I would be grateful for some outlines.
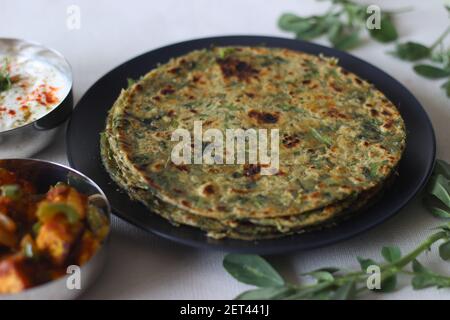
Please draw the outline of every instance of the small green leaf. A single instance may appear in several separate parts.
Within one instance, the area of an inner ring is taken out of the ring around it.
[[[376,178],[378,176],[379,170],[382,166],[386,164],[386,162],[384,161],[380,162],[371,163],[369,167],[370,171],[370,175],[372,178]]]
[[[436,176],[435,176],[431,179],[429,183],[428,192],[433,195],[449,208],[450,208],[450,197],[449,193],[450,187],[450,180],[444,177],[444,176],[440,174]]]
[[[381,282],[381,287],[379,290],[375,290],[375,291],[384,292],[391,292],[395,290],[396,288],[397,283],[397,279],[396,275],[393,275],[385,279]]]
[[[311,132],[314,138],[323,143],[327,145],[327,146],[331,146],[332,144],[331,140],[327,136],[323,135],[317,130],[314,128],[310,128]]]
[[[355,29],[351,30],[346,30],[343,28],[341,28],[341,31],[332,38],[330,40],[334,47],[340,50],[349,50],[354,48],[359,45],[360,41],[359,34],[359,30]]]
[[[333,274],[339,271],[340,271],[340,269],[335,267],[323,267],[325,268],[320,268],[313,271],[314,272],[327,272]]]
[[[352,280],[347,282],[336,290],[332,297],[333,300],[350,300],[355,298],[356,294],[356,289],[355,282],[356,281]]]
[[[387,14],[385,14],[381,16],[380,27],[380,29],[370,29],[369,32],[371,36],[371,37],[380,42],[386,43],[389,42],[396,40],[398,37],[398,33],[395,26],[392,21],[391,16]]]
[[[367,270],[370,266],[375,265],[377,266],[378,265],[374,260],[370,259],[365,259],[361,257],[357,257],[357,259],[361,267],[362,271],[367,272]]]
[[[450,70],[439,68],[431,65],[419,64],[421,65],[416,65],[413,67],[416,73],[424,77],[432,79],[437,79],[446,77],[450,76]]]
[[[127,88],[129,88],[137,82],[138,81],[132,78],[127,78]]]
[[[419,273],[425,273],[429,271],[416,259],[414,259],[412,263],[412,268],[414,272]]]
[[[433,175],[437,175],[441,174],[445,177],[449,179],[450,179],[450,164],[443,160],[437,159],[435,165],[433,172]]]
[[[439,288],[448,287],[450,286],[450,278],[448,277],[437,274],[426,268],[416,260],[414,260],[412,266],[413,264],[413,271],[417,274],[412,278],[412,283],[413,289],[417,290],[435,286]]]
[[[320,36],[326,33],[330,29],[331,25],[332,25],[330,20],[325,18],[326,17],[320,17],[314,16],[308,19],[308,21],[310,25],[308,28],[300,30],[300,29],[296,31],[296,38],[299,39],[307,40],[311,40]]]
[[[314,271],[305,274],[303,275],[308,275],[314,278],[319,282],[334,281],[334,277],[330,272],[324,271]]]
[[[394,246],[385,246],[384,248],[383,246],[381,253],[384,258],[387,262],[393,263],[401,259],[401,252],[399,248]]]
[[[434,215],[435,216],[439,218],[447,219],[450,218],[450,208],[446,207],[444,204],[434,197],[430,195],[427,195],[424,199],[424,204],[428,211]]]
[[[12,83],[10,75],[8,72],[8,67],[9,61],[8,63],[8,58],[4,58],[4,63],[0,70],[0,93],[2,92],[10,89],[12,85]]]
[[[440,87],[443,88],[445,90],[447,97],[450,97],[450,80],[446,82]]]
[[[285,282],[283,279],[265,259],[257,255],[243,254],[227,254],[223,261],[224,268],[236,279],[244,283],[261,287],[270,287],[283,286]]]
[[[265,288],[260,288],[246,291],[239,295],[234,299],[238,300],[273,300],[282,299],[292,294],[295,290],[291,288],[285,287],[269,287]]]
[[[430,48],[426,46],[419,43],[413,42],[405,42],[407,43],[397,44],[396,49],[393,53],[394,55],[403,60],[412,61],[416,61],[425,58],[429,56],[431,52]]]
[[[450,218],[450,211],[446,211],[440,208],[436,207],[429,207],[429,209],[433,215],[440,218],[444,218],[446,219]]]
[[[439,253],[440,257],[444,260],[450,260],[450,241],[446,241],[448,242],[445,242],[439,246]]]
[[[227,47],[223,48],[219,48],[219,57],[220,59],[224,59],[233,53],[236,49],[232,47]]]
[[[10,89],[12,84],[10,77],[7,75],[0,73],[0,92],[2,92]]]
[[[324,33],[326,32],[326,31],[323,26],[319,24],[315,24],[309,29],[304,31],[298,32],[296,32],[296,39],[305,40],[311,40],[316,38],[320,36]]]
[[[415,275],[412,279],[412,286],[414,290],[424,289],[425,288],[433,286],[437,283],[435,281],[430,275],[426,274],[417,274],[419,275]]]
[[[344,25],[341,21],[337,20],[331,24],[328,33],[328,39],[336,49],[343,50],[349,50],[354,48],[360,44],[359,33],[359,29],[352,26]]]
[[[337,18],[336,20],[330,23],[330,27],[328,31],[328,40],[332,43],[335,41],[341,32],[341,31],[344,27],[344,24],[340,21]]]
[[[288,13],[286,13],[281,15],[278,21],[278,24],[279,28],[285,31],[296,32],[301,32],[307,30],[311,27],[313,23],[313,19],[311,18],[306,18],[300,17],[294,14]]]

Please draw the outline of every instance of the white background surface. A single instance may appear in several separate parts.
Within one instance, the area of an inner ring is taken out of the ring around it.
[[[140,1],[136,0],[114,1],[73,0],[69,1],[37,0],[0,0],[0,37],[17,37],[40,42],[61,51],[72,64],[74,75],[74,92],[76,101],[100,77],[119,64],[137,55],[164,45],[199,37],[238,34],[292,36],[277,30],[276,18],[283,12],[292,11],[301,14],[322,13],[327,4],[308,0],[226,0],[176,0]],[[178,245],[143,232],[114,217],[109,261],[102,275],[91,289],[83,297],[88,299],[230,299],[249,287],[239,283],[226,274],[222,267],[223,252],[204,251]],[[379,258],[379,247],[392,244],[400,246],[405,252],[419,243],[439,221],[428,214],[417,199],[389,221],[367,233],[326,248],[268,258],[290,279],[295,280],[299,273],[325,266],[358,267],[355,256]],[[438,144],[438,157],[450,161],[450,103],[436,82],[422,79],[414,74],[410,65],[385,54],[390,47],[369,40],[365,45],[351,52],[383,69],[399,80],[415,94],[427,111],[435,127]],[[417,40],[431,44],[450,22],[441,1],[386,1],[371,1],[388,9],[413,5],[414,11],[396,17],[402,40]],[[406,283],[397,292],[387,295],[371,295],[375,299],[450,299],[450,290],[429,289],[413,292]],[[63,131],[56,142],[37,157],[67,164]],[[81,30],[68,30],[66,26],[66,8],[73,3],[81,8]],[[437,270],[449,270],[449,264],[441,262],[431,253],[421,259]]]

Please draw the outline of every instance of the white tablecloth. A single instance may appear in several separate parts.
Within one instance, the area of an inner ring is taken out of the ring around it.
[[[59,1],[47,0],[0,0],[0,37],[16,37],[37,41],[61,51],[68,59],[73,67],[75,100],[78,101],[85,91],[101,76],[119,64],[143,52],[178,41],[209,36],[241,34],[291,37],[277,29],[276,20],[282,12],[291,11],[303,14],[321,13],[328,4],[307,0],[265,0],[152,0],[102,1],[82,0]],[[83,297],[87,299],[229,299],[248,287],[232,279],[222,268],[223,252],[207,251],[182,246],[143,232],[114,216],[110,256],[104,272],[92,288]],[[424,238],[439,221],[428,214],[417,199],[389,221],[364,234],[329,247],[268,258],[290,279],[295,280],[300,273],[323,266],[345,266],[357,268],[356,256],[379,258],[379,249],[384,245],[395,244],[407,251]],[[415,75],[410,64],[399,61],[386,53],[390,47],[369,40],[365,45],[353,51],[355,55],[368,61],[391,74],[412,91],[424,106],[433,122],[437,137],[439,157],[449,161],[450,111],[449,100],[436,82],[422,79]],[[448,24],[448,17],[440,1],[400,0],[394,1],[370,1],[392,8],[413,5],[414,11],[396,17],[402,39],[414,39],[431,44]],[[396,292],[388,295],[372,295],[374,299],[389,298],[412,299],[450,299],[450,290],[429,289],[415,292],[406,284]],[[60,137],[46,150],[36,157],[67,164],[63,131]],[[81,13],[81,29],[69,30],[66,25],[67,7],[73,4],[79,6]],[[449,270],[449,265],[442,262],[435,256],[428,254],[422,260],[437,270]]]

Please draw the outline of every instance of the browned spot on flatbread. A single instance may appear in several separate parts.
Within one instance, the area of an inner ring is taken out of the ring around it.
[[[293,135],[287,135],[287,134],[283,136],[282,140],[282,144],[287,148],[292,148],[296,146],[300,143],[300,139],[297,136]]]
[[[178,74],[181,70],[182,69],[178,67],[174,67],[170,69],[169,68],[169,73],[176,74]]]
[[[340,86],[333,82],[331,83],[330,84],[331,88],[337,92],[342,92],[343,90]]]
[[[277,123],[279,119],[279,114],[277,113],[261,112],[253,109],[248,112],[248,116],[257,120],[258,123],[262,123],[271,124]]]
[[[318,191],[314,192],[310,195],[310,197],[315,199],[320,197],[320,192],[316,192]]]
[[[256,76],[260,72],[254,68],[248,63],[234,58],[229,57],[225,59],[218,59],[217,62],[220,66],[222,73],[225,78],[236,77],[241,81],[248,80],[252,77]]]
[[[221,212],[226,212],[230,210],[225,206],[221,205],[220,205],[218,207],[217,205],[217,210]]]
[[[382,126],[387,129],[391,128],[394,122],[393,120],[387,120],[385,124]]]
[[[157,184],[151,179],[147,177],[146,180],[148,184],[156,189],[161,190],[161,187]]]
[[[186,200],[182,200],[181,202],[183,206],[190,207],[191,207],[191,203],[190,202]]]
[[[346,119],[347,117],[346,115],[342,113],[337,109],[333,106],[334,107],[329,107],[331,108],[327,111],[327,115],[331,117]]]
[[[188,172],[190,171],[187,165],[175,165],[176,168],[180,171]]]
[[[166,87],[161,90],[161,94],[166,95],[172,94],[175,93],[175,89],[174,89],[170,86],[168,86]]]
[[[232,187],[231,192],[241,194],[247,194],[253,192],[250,190],[246,190],[233,188]]]
[[[252,164],[245,164],[244,166],[244,170],[243,172],[244,176],[251,177],[256,175],[260,173],[261,169],[262,168],[258,165]]]
[[[203,194],[209,196],[207,195],[211,195],[215,193],[215,189],[213,185],[211,184],[209,184],[205,186],[203,190]]]

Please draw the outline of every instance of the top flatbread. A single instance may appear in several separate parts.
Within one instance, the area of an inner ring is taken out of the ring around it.
[[[167,202],[193,213],[214,218],[234,217],[264,218],[299,214],[335,203],[381,184],[397,165],[405,146],[405,130],[404,123],[396,107],[372,85],[339,67],[335,59],[315,56],[289,50],[258,47],[227,47],[194,51],[158,67],[150,72],[129,88],[123,91],[110,112],[106,135],[119,164],[128,167],[130,183]],[[280,166],[278,174],[263,176],[259,165],[174,165],[170,159],[172,149],[177,142],[171,142],[171,133],[178,128],[185,128],[192,132],[194,121],[203,121],[203,131],[209,128],[224,130],[233,128],[280,129]]]

